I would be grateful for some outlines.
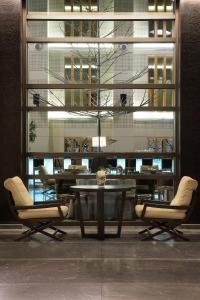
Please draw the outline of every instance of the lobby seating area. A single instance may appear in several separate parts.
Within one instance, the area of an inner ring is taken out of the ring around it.
[[[34,203],[21,179],[15,175],[15,177],[6,179],[3,186],[9,191],[10,195],[9,206],[15,220],[29,228],[15,241],[19,241],[27,238],[38,232],[62,242],[63,238],[57,236],[58,233],[64,236],[64,232],[56,228],[54,224],[64,221],[68,213],[70,204],[77,203],[76,207],[78,220],[80,223],[81,234],[82,238],[88,237],[85,232],[84,217],[82,213],[82,207],[81,200],[96,202],[96,215],[97,235],[93,236],[100,240],[112,236],[105,233],[105,211],[106,193],[107,195],[107,201],[110,205],[114,205],[116,201],[121,203],[117,205],[117,211],[116,220],[118,224],[117,233],[111,237],[120,238],[124,217],[124,208],[126,199],[126,192],[129,192],[136,188],[131,181],[126,181],[122,184],[120,180],[116,185],[116,180],[112,180],[106,184],[106,178],[104,177],[103,185],[98,185],[98,178],[95,180],[85,180],[80,184],[69,186],[67,191],[72,193],[63,194],[61,199],[57,198],[56,201],[47,201],[40,204],[34,204]],[[164,201],[144,201],[143,204],[137,204],[137,194],[134,195],[134,200],[132,210],[134,210],[134,214],[145,223],[149,223],[150,227],[139,232],[140,235],[147,233],[147,236],[142,238],[143,241],[159,236],[164,233],[168,233],[167,240],[178,238],[185,241],[189,241],[177,227],[189,221],[195,206],[197,197],[196,192],[198,186],[198,182],[190,177],[184,176],[180,181],[177,192],[171,203]],[[46,231],[48,228],[54,230],[53,235]],[[114,194],[114,199],[110,197],[110,193]],[[157,229],[159,230],[153,233],[150,231]],[[71,202],[67,201],[71,198]]]
[[[200,112],[199,108],[200,66],[200,0],[0,0],[0,89],[1,93],[0,128],[0,300],[198,300],[200,293]]]

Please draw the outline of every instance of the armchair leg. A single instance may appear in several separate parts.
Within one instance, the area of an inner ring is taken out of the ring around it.
[[[56,228],[57,227],[51,226],[48,227],[64,235],[68,234],[67,233],[61,230]]]
[[[21,236],[15,239],[15,241],[20,241],[27,238],[28,237],[32,236],[35,232],[36,234],[36,231],[31,229],[28,229],[30,230],[25,230],[27,231],[23,232]]]
[[[52,222],[45,222],[35,225],[25,225],[30,227],[31,228],[22,233],[22,235],[16,239],[14,240],[16,241],[20,241],[28,237],[29,237],[38,232],[59,241],[63,241],[63,238],[56,236],[57,232],[59,232],[63,234],[67,234],[63,231],[58,229],[52,225]],[[55,232],[52,234],[46,231],[45,230],[45,229],[49,229],[47,228],[53,229]]]
[[[151,233],[149,230],[149,234],[141,239],[143,241],[150,240],[159,235],[165,232],[163,229],[160,230],[154,233]]]
[[[150,231],[151,230],[157,227],[153,226],[150,226],[152,227],[149,227],[143,230],[138,232],[138,234],[142,235],[143,234]]]
[[[185,241],[189,241],[189,239],[184,236],[183,232],[179,230],[176,228],[177,224],[173,226],[169,224],[164,222],[154,221],[152,226],[143,230],[139,232],[140,236],[146,233],[148,234],[141,238],[142,242],[143,241],[152,239],[157,236],[163,233],[167,233],[170,235],[163,241],[167,241],[170,240],[174,238],[178,238]],[[151,233],[151,230],[156,228],[160,230],[156,232],[155,233]]]
[[[63,241],[63,238],[61,238],[53,234],[51,234],[45,231],[46,230],[38,229],[38,233],[39,232],[49,237],[53,238],[58,241]]]

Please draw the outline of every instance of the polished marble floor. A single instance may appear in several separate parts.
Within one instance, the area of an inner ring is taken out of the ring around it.
[[[158,241],[146,242],[141,242],[137,236],[138,227],[124,227],[121,239],[99,241],[91,239],[81,240],[78,227],[64,227],[68,232],[64,242],[53,241],[39,234],[33,239],[23,242],[13,242],[13,239],[22,229],[0,229],[0,300],[69,300],[180,300],[188,300],[199,299],[200,295],[200,230],[184,230],[192,240],[188,242],[169,241],[165,242]],[[89,228],[90,232],[95,229]],[[115,229],[109,228],[110,232]]]

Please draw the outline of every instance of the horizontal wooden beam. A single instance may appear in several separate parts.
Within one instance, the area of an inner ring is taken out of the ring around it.
[[[26,110],[29,111],[59,111],[74,112],[97,111],[103,111],[122,112],[126,112],[145,111],[165,111],[177,111],[177,108],[175,107],[164,107],[136,106],[128,107],[130,106],[125,107],[119,106],[100,106],[102,107],[96,106],[97,107],[91,106],[84,107],[82,106],[80,107],[76,106],[72,107],[62,106],[53,107],[47,106],[42,106],[38,107],[27,107]]]
[[[98,152],[78,153],[74,152],[74,153],[61,152],[57,153],[47,152],[27,152],[26,156],[28,157],[35,158],[92,158],[102,156],[100,157],[115,158],[128,158],[132,159],[139,158],[175,158],[176,154],[175,152],[166,153],[166,152],[159,153],[155,152],[106,152],[96,153]]]
[[[29,37],[25,40],[29,43],[80,43],[108,43],[127,43],[149,43],[147,44],[154,43],[175,43],[176,39],[174,38],[144,38],[124,37],[105,38],[101,38],[79,37],[70,37],[60,38],[40,37]]]
[[[153,174],[137,174],[119,175],[107,175],[106,178],[109,179],[156,179],[171,179],[175,178],[175,174],[171,173],[165,173],[159,172],[161,173]],[[48,175],[44,177],[47,179],[49,179],[54,178],[59,180],[60,179],[89,179],[96,178],[96,174],[83,174],[69,175],[62,173],[64,174],[60,174]],[[42,177],[39,175],[27,175],[26,178],[29,179],[39,179]]]
[[[107,89],[111,90],[116,89],[175,89],[175,84],[145,84],[125,83],[105,84],[81,84],[75,83],[71,84],[64,83],[60,84],[27,84],[26,87],[28,89],[92,89],[90,90],[97,89]]]
[[[168,12],[161,13],[153,12],[155,13],[147,12],[94,12],[90,13],[92,12],[86,13],[88,12],[74,13],[52,12],[29,12],[27,16],[27,20],[103,20],[116,21],[122,20],[126,21],[135,20],[139,21],[142,20],[142,21],[147,20],[174,20],[176,16],[172,13],[166,13]]]

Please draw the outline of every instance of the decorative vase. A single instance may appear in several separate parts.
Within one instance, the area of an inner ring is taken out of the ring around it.
[[[106,172],[104,170],[100,170],[98,171],[97,171],[96,175],[97,185],[100,186],[104,186],[106,182]]]

